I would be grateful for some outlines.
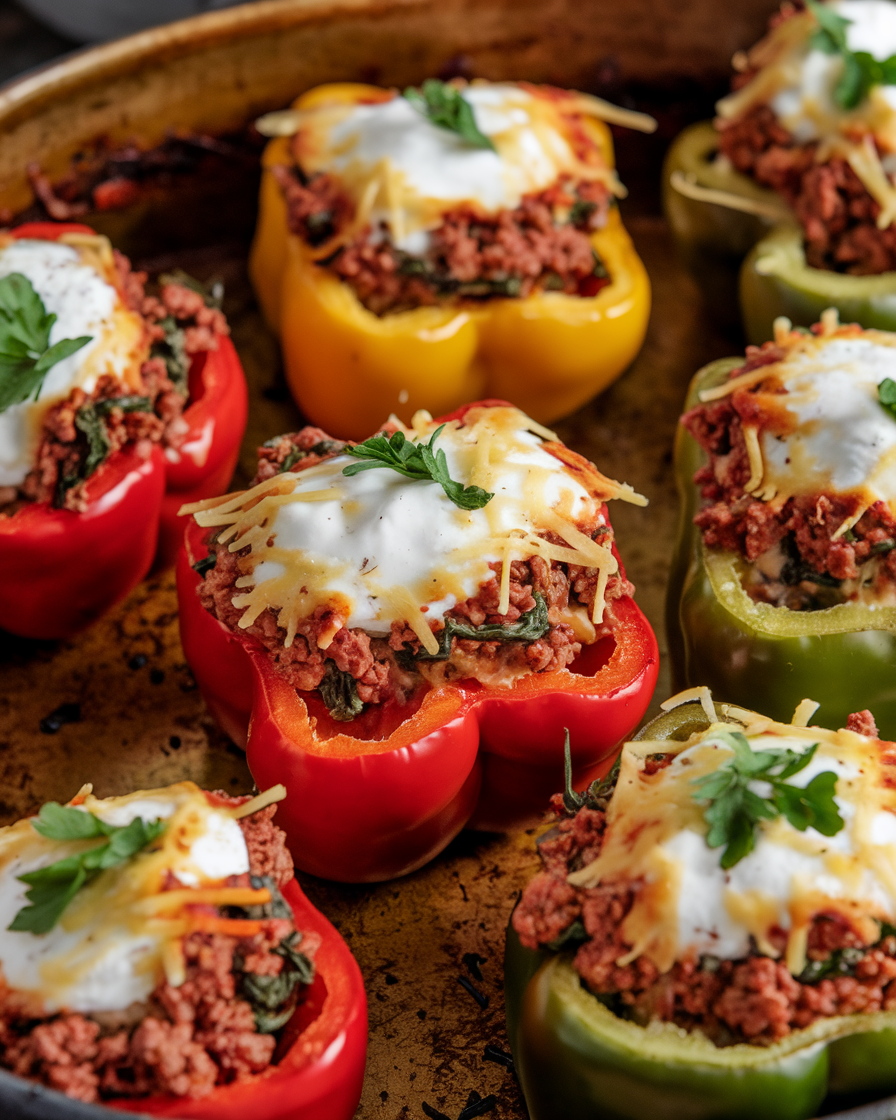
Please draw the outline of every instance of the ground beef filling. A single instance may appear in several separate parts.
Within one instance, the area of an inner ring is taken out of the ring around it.
[[[545,191],[526,196],[518,207],[485,216],[468,205],[444,212],[441,226],[430,233],[430,246],[423,255],[412,255],[393,246],[387,229],[367,227],[351,235],[320,262],[351,286],[361,303],[377,316],[458,298],[525,297],[539,290],[556,290],[570,295],[593,296],[612,281],[592,245],[590,233],[605,226],[612,197],[604,184],[586,181],[574,182],[567,177]],[[315,248],[326,245],[349,228],[355,209],[334,177],[322,173],[307,179],[299,168],[273,168],[286,200],[289,229]]]
[[[880,231],[876,223],[881,209],[845,159],[836,155],[822,163],[816,161],[817,143],[801,144],[784,128],[768,104],[753,108],[736,120],[719,122],[719,150],[737,169],[760,185],[778,192],[793,209],[804,231],[807,263],[812,267],[856,275],[876,275],[896,268],[896,225]]]
[[[576,950],[572,964],[587,986],[620,1016],[645,1025],[652,1020],[670,1021],[687,1030],[700,1030],[720,1046],[743,1042],[769,1044],[824,1017],[896,1008],[896,936],[890,927],[882,927],[878,941],[868,945],[839,913],[817,915],[809,935],[806,967],[798,977],[792,976],[783,961],[753,952],[746,959],[731,961],[708,956],[683,959],[662,975],[651,961],[641,956],[621,968],[616,962],[632,949],[619,930],[634,901],[639,884],[597,886],[586,890],[569,885],[567,875],[590,863],[600,853],[606,812],[584,806],[573,816],[563,816],[562,800],[555,798],[554,806],[561,820],[538,844],[544,869],[527,885],[512,920],[523,946],[532,949],[562,945]],[[877,734],[869,712],[850,717],[850,730]],[[785,949],[786,934],[778,930],[776,948]]]
[[[710,458],[693,477],[706,504],[694,519],[707,547],[736,553],[751,564],[744,578],[744,587],[753,599],[794,610],[814,610],[857,599],[886,602],[896,589],[896,520],[886,502],[875,502],[845,535],[832,539],[842,523],[859,509],[860,497],[833,493],[794,497],[781,504],[761,501],[743,490],[751,475],[743,433],[743,421],[756,419],[754,396],[762,384],[736,391],[718,401],[694,407],[682,417],[682,422]],[[770,342],[760,348],[749,347],[746,365],[731,372],[732,377],[784,358],[783,351]]]
[[[13,514],[27,502],[51,502],[54,506],[81,512],[86,508],[85,484],[97,468],[117,451],[129,444],[146,458],[155,444],[176,450],[183,442],[189,429],[182,415],[189,397],[188,376],[192,355],[217,349],[219,339],[230,332],[221,310],[209,304],[202,293],[177,281],[161,282],[157,295],[146,294],[147,273],[133,271],[127,258],[115,251],[120,290],[126,304],[145,320],[149,353],[140,370],[141,388],[136,392],[128,389],[108,374],[100,377],[92,394],[77,388],[46,412],[33,467],[20,487],[0,487],[0,517]]]
[[[258,1031],[252,1006],[243,995],[244,977],[277,977],[285,966],[284,957],[274,951],[296,931],[292,919],[276,917],[265,920],[262,932],[245,939],[217,933],[194,933],[183,941],[187,977],[181,986],[159,983],[145,1006],[130,1008],[120,1015],[58,1014],[39,1021],[24,1017],[16,1007],[15,992],[0,988],[0,1065],[82,1101],[167,1094],[193,1098],[206,1095],[216,1086],[242,1080],[269,1067],[276,1045],[276,1035]],[[240,821],[249,851],[250,875],[232,876],[227,885],[250,886],[250,877],[267,877],[282,887],[293,878],[293,862],[284,844],[284,833],[272,824],[274,805]],[[307,935],[298,942],[302,954],[311,959],[318,945],[317,935]],[[216,804],[234,805],[248,799],[211,795]]]
[[[299,691],[319,691],[327,703],[338,683],[364,705],[408,702],[421,688],[453,680],[472,679],[488,684],[506,684],[524,673],[556,671],[568,667],[581,652],[582,642],[563,617],[568,608],[593,608],[598,576],[594,570],[535,557],[511,563],[510,606],[506,614],[498,614],[501,563],[490,564],[494,575],[475,596],[445,613],[446,623],[512,625],[537,606],[536,594],[544,600],[549,622],[548,630],[536,640],[478,640],[452,635],[448,657],[438,660],[425,659],[419,640],[409,627],[394,622],[390,637],[373,637],[362,630],[342,626],[324,651],[317,646],[317,636],[332,629],[333,612],[323,606],[300,624],[292,645],[287,648],[275,614],[268,609],[244,632],[264,645],[278,671]],[[259,450],[259,471],[253,484],[284,470],[304,470],[340,452],[345,445],[317,428],[309,427],[274,440]],[[199,591],[202,605],[231,629],[237,630],[242,612],[233,606],[242,553],[231,553],[226,546],[213,546]],[[603,624],[594,631],[594,642],[612,629],[613,601],[634,592],[633,584],[617,575],[610,578],[605,594],[606,606]],[[610,543],[612,531],[596,524],[579,528]],[[351,718],[350,714],[328,704],[335,719]],[[559,538],[546,533],[546,538],[559,543]]]

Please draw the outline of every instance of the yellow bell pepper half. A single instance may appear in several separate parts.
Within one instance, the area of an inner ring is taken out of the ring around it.
[[[438,416],[474,399],[505,398],[542,423],[550,423],[578,408],[614,381],[634,359],[643,343],[650,311],[650,286],[647,273],[614,206],[605,227],[592,235],[593,244],[613,282],[591,298],[546,291],[523,299],[503,298],[422,307],[378,317],[362,305],[351,288],[326,268],[315,263],[308,245],[288,230],[286,208],[281,191],[270,169],[277,164],[292,166],[289,137],[279,137],[269,142],[264,155],[258,224],[250,258],[250,274],[266,320],[281,339],[287,382],[304,415],[333,435],[363,440],[393,411],[406,423],[419,408]],[[588,122],[600,130],[600,142],[612,163],[610,132],[601,122]],[[353,99],[370,87],[344,86],[344,97]],[[322,91],[315,90],[296,101],[295,108],[303,108]]]

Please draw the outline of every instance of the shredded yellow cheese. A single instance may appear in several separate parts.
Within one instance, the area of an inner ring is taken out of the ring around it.
[[[761,484],[764,471],[764,467],[759,439],[758,429],[753,425],[743,425],[742,429],[751,472],[750,477],[744,488],[745,492],[751,493],[757,490]]]
[[[716,188],[710,188],[700,185],[694,172],[685,173],[680,170],[674,170],[669,181],[672,188],[682,195],[693,200],[715,204],[726,208],[767,218],[777,221],[786,221],[793,218],[792,211],[782,203],[778,204],[761,199],[757,199]]]
[[[818,709],[820,704],[810,699],[803,699],[796,708],[791,722],[793,726],[807,727],[809,721]]]
[[[660,704],[661,711],[669,711],[698,699],[710,723],[716,723],[718,718],[711,694],[711,690],[706,686],[698,686],[681,691]]]

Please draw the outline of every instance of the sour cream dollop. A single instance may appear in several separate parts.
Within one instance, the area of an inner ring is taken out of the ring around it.
[[[90,395],[101,375],[108,374],[132,388],[136,388],[143,341],[142,319],[124,306],[116,287],[73,246],[56,241],[22,239],[10,241],[0,249],[0,278],[19,272],[30,281],[48,313],[57,315],[48,339],[51,346],[61,340],[90,336],[91,342],[50,368],[36,399],[12,405],[0,414],[0,486],[19,486],[32,468],[42,421],[48,408],[67,397],[78,386]]]
[[[159,850],[145,851],[97,878],[78,893],[49,932],[41,934],[5,929],[14,915],[27,904],[27,886],[17,876],[47,866],[83,849],[85,842],[58,842],[44,839],[26,819],[0,831],[0,912],[5,916],[0,929],[0,968],[5,984],[32,999],[47,1012],[66,1010],[86,1013],[121,1010],[148,997],[163,975],[162,956],[167,939],[140,904],[161,891],[170,873],[186,887],[206,886],[249,871],[248,849],[238,822],[224,810],[213,808],[193,783],[185,782],[167,788],[101,800],[89,798],[85,807],[108,824],[123,826],[138,818],[168,821]]]
[[[388,634],[395,616],[395,595],[409,593],[413,602],[426,611],[426,620],[437,619],[456,604],[476,594],[480,586],[495,576],[489,564],[513,555],[511,534],[536,533],[544,529],[543,511],[556,509],[572,522],[587,522],[598,513],[601,503],[527,427],[529,420],[515,409],[484,410],[483,422],[462,427],[450,423],[438,436],[436,446],[445,452],[450,478],[495,494],[482,509],[460,510],[437,482],[409,480],[391,469],[372,469],[347,478],[342,470],[359,461],[343,454],[293,476],[288,484],[294,495],[311,499],[280,503],[270,522],[271,546],[256,549],[251,579],[259,591],[269,585],[279,607],[298,594],[307,602],[301,613],[307,617],[321,601],[340,607],[348,615],[348,627],[360,627],[373,634]],[[426,443],[434,429],[432,425],[414,438]]]
[[[786,85],[776,94],[771,103],[773,110],[787,129],[793,133],[798,142],[807,143],[819,138],[825,131],[820,125],[820,117],[844,116],[844,112],[834,102],[834,89],[842,73],[843,61],[839,54],[829,54],[812,47],[800,59],[792,61],[788,68]],[[889,0],[837,0],[824,6],[851,21],[845,30],[847,46],[852,52],[867,52],[880,62],[896,53],[896,6]],[[896,111],[896,86],[878,86],[873,95],[885,107]]]
[[[553,101],[509,83],[476,83],[462,89],[480,131],[492,141],[496,150],[472,146],[456,132],[434,124],[402,95],[372,103],[325,105],[303,112],[299,143],[301,164],[307,172],[330,172],[336,174],[358,203],[378,181],[370,218],[374,225],[385,222],[397,247],[410,252],[421,253],[427,246],[427,230],[440,225],[440,214],[452,206],[469,201],[488,214],[517,207],[524,195],[550,187],[562,172],[573,170],[578,164]]]
[[[762,432],[761,446],[765,469],[763,482],[771,485],[778,495],[863,492],[866,502],[885,500],[896,509],[896,417],[879,403],[879,385],[886,379],[896,379],[896,335],[868,331],[862,336],[807,339],[792,346],[775,369],[787,396],[767,395],[766,400],[774,410],[772,423]]]

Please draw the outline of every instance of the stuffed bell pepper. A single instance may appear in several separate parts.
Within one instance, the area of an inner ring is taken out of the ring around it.
[[[419,408],[438,414],[483,396],[507,398],[544,423],[575,410],[616,378],[636,356],[645,335],[650,303],[649,279],[620,220],[616,200],[625,193],[615,173],[608,121],[651,131],[654,121],[586,95],[526,84],[448,83],[430,80],[403,93],[365,85],[326,85],[302,95],[290,110],[260,119],[258,128],[274,138],[265,152],[258,227],[250,263],[252,278],[268,322],[281,337],[287,380],[304,414],[334,434],[361,440],[392,410],[406,423]]]
[[[804,700],[789,725],[711,700],[708,689],[694,689],[702,698],[666,712],[623,748],[618,770],[604,783],[554,799],[559,821],[538,841],[543,869],[524,890],[508,931],[505,976],[509,1036],[531,1120],[808,1120],[828,1094],[875,1094],[896,1092],[896,744],[880,741],[870,712],[857,712],[839,732],[806,725],[816,705]]]
[[[821,698],[823,720],[841,725],[863,698],[873,708],[885,735],[896,736],[896,696],[892,684],[896,652],[896,484],[892,465],[896,451],[896,356],[896,334],[838,325],[833,311],[812,332],[790,329],[785,320],[778,323],[776,341],[748,351],[748,359],[726,359],[707,366],[695,377],[676,440],[676,469],[682,504],[679,539],[668,591],[668,627],[674,676],[679,686],[705,684],[739,704],[760,706],[780,720],[809,692]]]
[[[606,771],[622,739],[637,725],[649,702],[657,675],[657,645],[618,559],[605,502],[616,497],[644,504],[629,488],[611,481],[515,407],[486,401],[435,422],[422,412],[407,429],[394,419],[363,444],[343,443],[312,427],[271,441],[261,451],[258,475],[249,490],[195,506],[178,572],[183,648],[210,709],[238,742],[247,742],[248,763],[257,782],[287,786],[280,818],[299,867],[329,879],[360,881],[389,878],[413,870],[437,854],[464,825],[500,829],[537,816],[563,773],[563,726],[570,730],[574,770],[579,779]]]
[[[271,822],[282,787],[251,798],[203,792],[190,781],[167,787],[98,800],[87,785],[69,804],[47,803],[36,816],[0,830],[0,895],[4,914],[0,936],[0,1067],[22,1078],[20,1102],[5,1078],[3,1099],[31,1115],[34,1081],[83,1102],[98,1102],[124,1111],[189,1120],[351,1120],[359,1099],[365,1059],[367,1026],[365,993],[358,967],[337,932],[309,903],[297,885],[283,833]]]
[[[176,514],[183,501],[220,493],[229,483],[245,424],[247,400],[243,374],[220,310],[179,276],[163,277],[157,294],[145,293],[145,274],[133,272],[127,259],[86,226],[34,223],[0,234],[0,628],[30,638],[61,638],[82,629],[135,586],[157,556],[170,562],[183,533]]]
[[[748,340],[758,344],[770,338],[773,319],[782,314],[807,327],[829,306],[837,306],[842,318],[869,327],[896,329],[896,17],[896,7],[888,0],[808,1],[786,5],[773,17],[768,35],[749,51],[736,54],[734,92],[718,103],[716,122],[694,125],[677,140],[668,156],[664,182],[667,215],[682,253],[715,307],[735,302],[736,274],[740,270],[741,311]]]

